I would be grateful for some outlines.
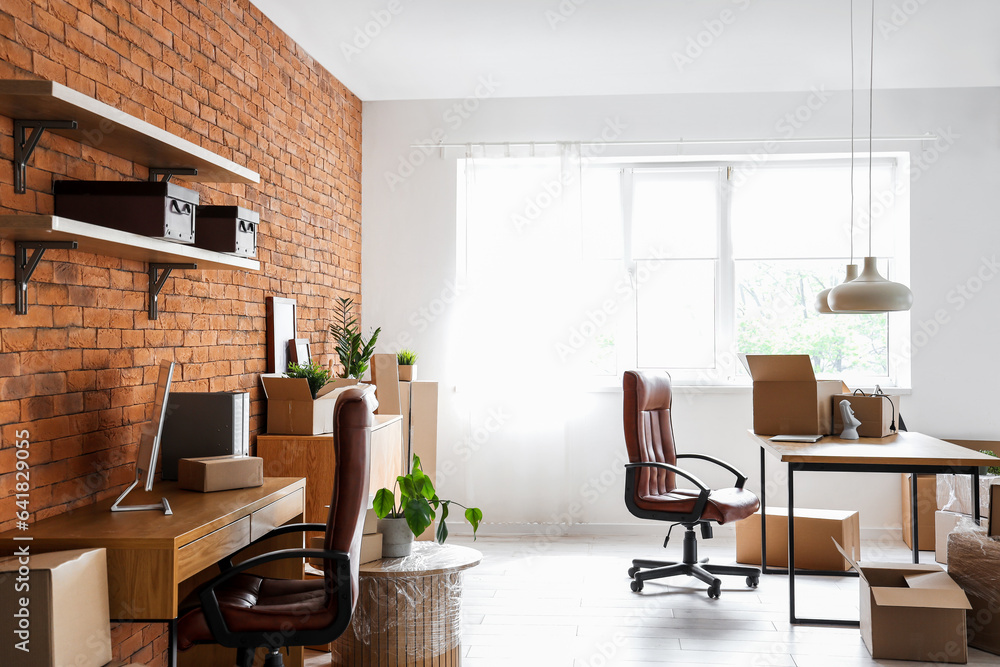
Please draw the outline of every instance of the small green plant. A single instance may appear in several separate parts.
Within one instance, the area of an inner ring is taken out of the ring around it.
[[[337,304],[339,309],[340,321],[330,325],[330,331],[336,341],[336,351],[343,369],[343,374],[338,377],[361,379],[368,368],[371,357],[374,352],[375,344],[380,333],[380,328],[376,328],[369,339],[365,341],[357,325],[357,318],[352,315],[353,299],[340,297]]]
[[[483,515],[479,508],[468,508],[456,502],[438,498],[431,479],[422,471],[419,457],[414,456],[412,470],[409,474],[398,476],[395,487],[399,492],[398,502],[392,490],[385,488],[380,489],[374,497],[373,507],[379,519],[403,517],[414,536],[420,536],[437,517],[438,521],[436,536],[437,543],[444,543],[448,535],[446,523],[449,513],[449,505],[454,504],[465,509],[465,517],[473,528],[474,539]],[[440,517],[435,513],[440,510]]]
[[[306,367],[293,362],[289,362],[287,371],[284,376],[290,378],[304,378],[308,380],[310,390],[315,400],[318,391],[332,380],[331,373],[328,369],[324,368],[315,362],[310,362]]]
[[[994,475],[1000,475],[1000,466],[989,466],[987,469],[987,474]],[[992,456],[996,456],[993,450],[980,450],[980,454],[981,453]]]
[[[408,349],[402,349],[397,352],[397,365],[412,366],[416,364],[418,355],[415,351]]]

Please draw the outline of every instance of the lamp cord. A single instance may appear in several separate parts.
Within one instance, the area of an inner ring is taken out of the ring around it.
[[[854,67],[855,61],[853,27],[854,23],[853,14],[853,8],[854,0],[850,0],[850,50],[851,56],[850,60],[851,64],[851,152],[850,175],[850,194],[851,198],[850,219],[850,249],[851,259],[850,263],[854,265],[854,217],[855,213],[854,180],[855,148],[855,90]]]
[[[869,147],[868,192],[869,196],[868,217],[869,234],[868,257],[872,257],[872,229],[873,225],[872,214],[872,174],[873,152],[873,99],[874,83],[873,79],[875,10],[875,0],[872,0],[871,13],[871,32],[870,55],[870,84],[869,107]]]

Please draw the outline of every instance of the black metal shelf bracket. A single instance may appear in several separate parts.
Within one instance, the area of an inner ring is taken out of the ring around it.
[[[158,296],[163,287],[166,280],[173,269],[196,269],[197,265],[193,263],[150,263],[148,267],[149,283],[149,308],[148,313],[149,319],[154,320],[158,319]]]
[[[19,315],[27,314],[27,287],[33,273],[37,267],[46,249],[77,249],[77,241],[39,241],[35,242],[27,241],[15,241],[15,281],[16,285],[15,304],[15,313]],[[35,251],[29,256],[28,251]]]
[[[168,182],[174,176],[198,176],[198,169],[194,168],[150,168],[148,179],[151,182],[156,182],[159,176],[163,176],[162,182]]]
[[[77,121],[39,120],[15,120],[13,125],[14,137],[14,183],[15,193],[23,195],[26,191],[26,166],[43,132],[47,129],[78,129]],[[29,136],[28,129],[35,129]]]

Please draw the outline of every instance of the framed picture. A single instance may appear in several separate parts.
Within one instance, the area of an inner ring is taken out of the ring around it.
[[[295,363],[301,366],[308,365],[311,361],[310,344],[308,339],[291,339],[288,341],[289,357],[289,362]]]
[[[266,317],[267,373],[284,373],[287,369],[290,354],[288,341],[296,339],[296,303],[294,299],[270,296],[265,298],[266,308]]]

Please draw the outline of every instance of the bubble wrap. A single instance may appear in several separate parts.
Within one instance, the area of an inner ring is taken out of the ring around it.
[[[937,509],[967,514],[972,514],[972,505],[971,492],[972,476],[965,474],[938,474],[937,479]],[[1000,476],[992,475],[980,475],[980,516],[988,516],[990,499],[989,486],[1000,483]]]
[[[963,524],[948,537],[948,569],[951,576],[965,591],[973,608],[967,615],[967,624],[970,646],[1000,654],[1000,540],[989,537],[969,524]]]

